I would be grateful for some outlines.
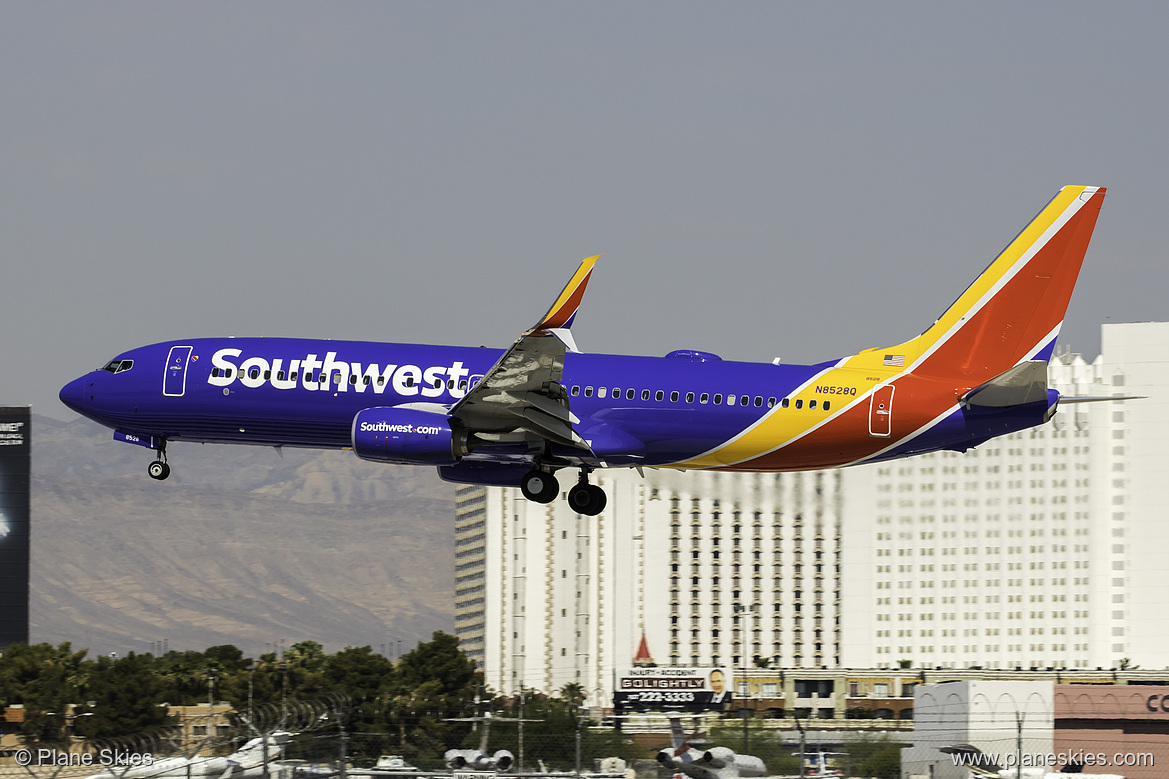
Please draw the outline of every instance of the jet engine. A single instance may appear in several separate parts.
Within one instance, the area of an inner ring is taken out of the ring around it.
[[[469,452],[466,434],[444,414],[416,409],[393,407],[372,407],[359,412],[353,419],[351,434],[353,448],[358,457],[371,461],[408,464],[452,465]]]
[[[510,769],[514,763],[514,756],[507,750],[499,750],[491,756],[479,750],[447,750],[444,754],[444,761],[448,768],[455,770],[469,769],[474,770],[491,770],[506,771]]]

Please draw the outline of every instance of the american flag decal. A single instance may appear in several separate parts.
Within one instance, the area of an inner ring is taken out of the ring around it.
[[[887,366],[904,367],[905,363],[905,357],[902,355],[884,355],[883,364]]]

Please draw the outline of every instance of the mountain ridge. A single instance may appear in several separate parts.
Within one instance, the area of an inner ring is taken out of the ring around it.
[[[31,426],[33,467],[32,496],[31,640],[87,647],[95,653],[150,651],[152,643],[166,640],[169,649],[199,649],[230,642],[251,655],[302,640],[315,640],[332,652],[349,645],[410,647],[439,629],[453,631],[454,553],[454,490],[430,469],[370,464],[342,451],[295,450],[172,443],[168,450],[173,476],[159,483],[145,475],[152,451],[114,441],[108,431],[80,418],[67,423],[34,414]]]

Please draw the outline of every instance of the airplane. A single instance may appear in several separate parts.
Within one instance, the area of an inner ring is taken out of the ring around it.
[[[680,718],[670,717],[672,749],[660,751],[656,758],[658,763],[668,770],[674,771],[696,779],[737,779],[741,777],[766,776],[767,770],[761,759],[748,755],[738,755],[731,749],[724,747],[713,747],[709,749],[697,749],[687,741]]]
[[[278,338],[206,338],[163,342],[127,351],[63,387],[59,397],[70,409],[114,430],[114,439],[156,450],[149,476],[164,480],[170,473],[166,446],[174,441],[351,450],[365,461],[435,466],[442,480],[519,487],[527,499],[546,504],[561,494],[557,471],[576,468],[579,480],[565,495],[573,511],[595,516],[607,505],[604,490],[588,481],[595,469],[645,467],[755,472],[811,470],[889,460],[937,450],[964,451],[997,436],[1043,424],[1054,415],[1061,395],[1047,386],[1047,368],[1106,190],[1099,187],[1069,186],[1062,189],[934,323],[914,339],[811,365],[735,362],[704,351],[681,349],[657,358],[580,353],[570,330],[598,256],[585,259],[545,315],[506,349]]]
[[[444,751],[444,762],[447,768],[454,770],[492,771],[507,771],[514,766],[514,756],[510,751],[502,749],[490,754],[487,745],[492,721],[521,722],[534,722],[540,720],[512,718],[497,718],[488,713],[482,716],[455,718],[447,718],[443,721],[454,722],[467,722],[482,723],[483,727],[480,734],[480,741],[478,749],[452,749]]]
[[[203,779],[263,779],[266,770],[269,776],[275,776],[282,764],[278,761],[286,744],[295,734],[281,731],[268,734],[266,751],[263,744],[265,739],[258,737],[249,740],[235,752],[226,756],[201,756],[197,754],[191,757],[180,756],[161,759],[151,759],[124,769],[108,767],[86,779]]]

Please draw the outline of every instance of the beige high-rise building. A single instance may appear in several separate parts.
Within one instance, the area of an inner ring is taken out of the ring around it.
[[[546,505],[528,502],[514,489],[461,487],[458,492],[456,628],[466,650],[484,667],[488,684],[498,692],[513,693],[522,686],[552,692],[571,682],[582,684],[594,706],[610,701],[614,669],[630,665],[643,635],[657,664],[744,667],[760,662],[798,667],[835,666],[840,659],[839,589],[839,473],[750,474],[656,471],[604,471],[593,475],[609,494],[609,507],[596,518],[572,513],[562,499]]]

